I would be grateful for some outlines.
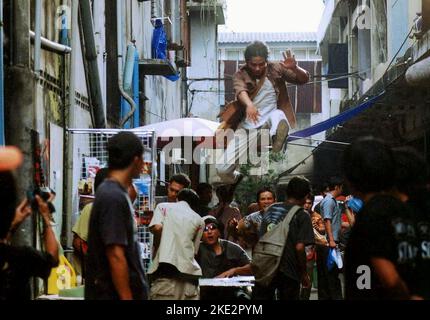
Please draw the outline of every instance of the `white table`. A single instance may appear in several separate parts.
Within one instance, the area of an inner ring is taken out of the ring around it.
[[[246,287],[250,286],[253,287],[254,285],[255,278],[252,276],[240,276],[236,277],[226,278],[221,278],[199,279],[199,285],[205,287]]]

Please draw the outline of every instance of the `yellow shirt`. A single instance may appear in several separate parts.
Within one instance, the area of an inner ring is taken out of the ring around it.
[[[85,241],[88,241],[88,235],[90,219],[92,207],[93,203],[89,203],[83,208],[80,216],[74,226],[72,230],[72,231]]]

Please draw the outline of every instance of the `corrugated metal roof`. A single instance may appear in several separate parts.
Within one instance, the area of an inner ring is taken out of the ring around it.
[[[249,43],[258,40],[263,41],[269,43],[278,42],[317,42],[317,33],[313,32],[253,32],[243,32],[239,33],[227,32],[220,32],[218,38],[218,43]]]

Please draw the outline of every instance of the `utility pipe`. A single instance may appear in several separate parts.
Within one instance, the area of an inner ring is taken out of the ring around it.
[[[34,48],[34,71],[38,76],[40,72],[40,68],[41,46],[41,21],[42,9],[41,0],[35,0],[35,27]]]
[[[136,110],[135,111],[133,121],[134,119],[134,123],[133,127],[136,128],[140,126],[140,81],[139,62],[140,58],[139,55],[138,50],[136,50],[134,60],[135,58],[133,77],[133,98],[135,102],[136,106]]]
[[[134,56],[136,49],[134,45],[131,44],[127,46],[127,50],[124,70],[123,81],[123,88],[125,92],[129,95],[133,95],[132,87],[133,83]],[[130,106],[122,96],[121,99],[121,119],[125,118],[129,114],[130,110]],[[125,129],[131,129],[131,121],[127,120],[123,127]]]
[[[41,47],[50,51],[61,54],[69,54],[72,52],[72,48],[47,39],[43,37],[40,37],[41,45]],[[30,30],[29,33],[30,37],[32,41],[36,41],[36,37],[35,32]]]
[[[124,73],[123,66],[123,38],[122,34],[123,28],[122,12],[122,8],[123,0],[117,0],[117,36],[118,58],[118,86],[121,94],[124,98],[130,105],[131,109],[127,116],[120,121],[120,127],[123,128],[127,122],[133,115],[136,109],[136,106],[132,98],[125,91],[123,87],[123,71]]]
[[[95,126],[98,128],[106,128],[106,123],[104,103],[102,96],[102,92],[97,57],[97,53],[94,35],[94,29],[91,5],[89,0],[79,0],[80,18],[85,47],[84,48],[85,58],[87,62],[87,68],[86,72],[88,76],[88,78],[92,107],[93,105]]]

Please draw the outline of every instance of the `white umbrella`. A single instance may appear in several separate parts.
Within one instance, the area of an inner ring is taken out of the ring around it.
[[[143,127],[135,128],[134,130],[154,131],[158,138],[183,137],[214,137],[216,131],[220,124],[220,123],[199,118],[184,118],[180,119],[172,120],[147,125]]]

